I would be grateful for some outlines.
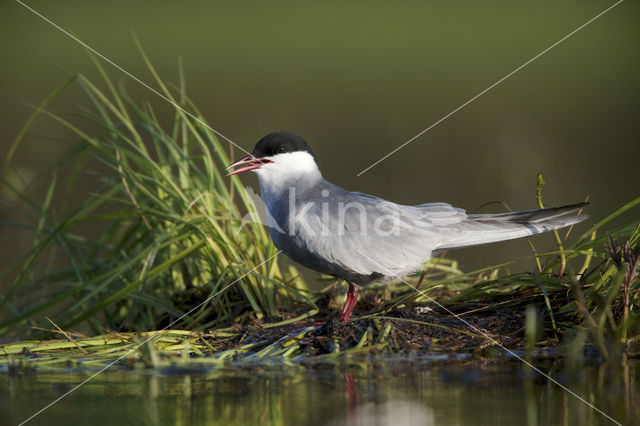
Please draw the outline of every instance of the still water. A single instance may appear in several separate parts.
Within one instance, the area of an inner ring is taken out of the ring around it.
[[[111,369],[98,375],[77,390],[31,420],[26,424],[105,425],[176,424],[185,425],[208,424],[219,425],[240,424],[397,425],[409,424],[438,425],[613,425],[617,424],[553,383],[514,360],[395,360],[305,366],[298,364],[272,364],[268,366],[207,366],[191,365],[166,369]],[[634,361],[619,364],[614,367],[596,363],[569,370],[550,360],[540,368],[559,382],[621,424],[639,424],[638,362]],[[74,387],[96,371],[65,371],[29,373],[4,371],[0,376],[0,423],[18,424]]]

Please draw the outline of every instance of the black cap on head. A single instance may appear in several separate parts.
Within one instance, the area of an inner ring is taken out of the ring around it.
[[[283,153],[287,153],[301,151],[305,151],[312,155],[315,158],[313,153],[304,139],[288,131],[278,131],[270,134],[262,138],[256,145],[252,153],[253,157],[260,158],[272,156]]]

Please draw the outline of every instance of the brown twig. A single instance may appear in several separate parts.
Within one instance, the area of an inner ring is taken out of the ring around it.
[[[110,329],[106,327],[102,327],[106,332],[115,336],[119,338],[123,341],[130,342],[134,339],[133,338],[132,336],[128,336],[126,335]]]
[[[416,293],[411,299],[407,306],[408,311],[412,308],[413,304],[416,299],[420,294],[420,289],[423,281],[428,271],[424,268],[419,279],[414,288],[416,292]]]
[[[45,318],[53,325],[53,326],[57,328],[58,331],[64,335],[71,342],[77,347],[85,354],[90,354],[86,350],[75,341],[71,335],[71,333],[63,331],[63,330],[48,317]]]
[[[32,326],[31,329],[50,332],[51,333],[57,333],[62,334],[66,336],[66,333],[57,329],[52,329],[41,327],[36,326]],[[83,334],[78,332],[72,331],[68,331],[69,334],[80,338],[89,338],[89,336]]]

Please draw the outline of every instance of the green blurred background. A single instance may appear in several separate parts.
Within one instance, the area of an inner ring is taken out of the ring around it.
[[[177,82],[178,57],[183,60],[189,93],[212,126],[249,151],[265,133],[285,129],[301,134],[312,145],[326,178],[344,187],[409,204],[443,200],[470,211],[487,201],[502,200],[514,209],[535,208],[535,174],[542,172],[548,184],[543,195],[547,206],[578,202],[589,196],[593,204],[589,212],[597,220],[639,195],[640,124],[638,119],[640,8],[637,2],[624,2],[441,124],[360,177],[356,174],[614,3],[606,1],[528,2],[403,2],[323,3],[124,1],[97,2],[32,0],[26,3],[147,83],[152,81],[132,40],[134,31],[156,67],[168,81]],[[74,71],[97,77],[95,68],[79,45],[18,3],[8,1],[0,5],[2,46],[0,154],[2,158],[33,109],[24,104],[37,104]],[[28,181],[61,154],[64,146],[53,139],[71,135],[49,119],[41,118],[14,159],[15,170]],[[526,240],[454,252],[465,270],[501,262],[531,253]],[[5,226],[0,229],[2,268],[33,245],[28,233]],[[137,101],[147,100],[169,112],[161,99],[116,70],[110,69]],[[76,88],[65,91],[50,108],[60,113],[89,103]],[[535,240],[540,251],[553,248],[551,237],[542,235]],[[2,194],[2,215],[9,215],[9,194]],[[33,188],[35,198],[42,198],[47,180]],[[257,189],[255,176],[242,177]],[[498,204],[482,211],[502,210]],[[77,192],[78,203],[87,196]]]

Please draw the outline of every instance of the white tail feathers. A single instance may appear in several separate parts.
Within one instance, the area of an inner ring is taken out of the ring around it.
[[[448,238],[438,245],[438,250],[470,246],[519,238],[533,235],[572,225],[587,219],[588,215],[568,215],[589,205],[589,203],[581,203],[567,206],[517,212],[496,214],[473,214],[460,224],[458,235]]]

